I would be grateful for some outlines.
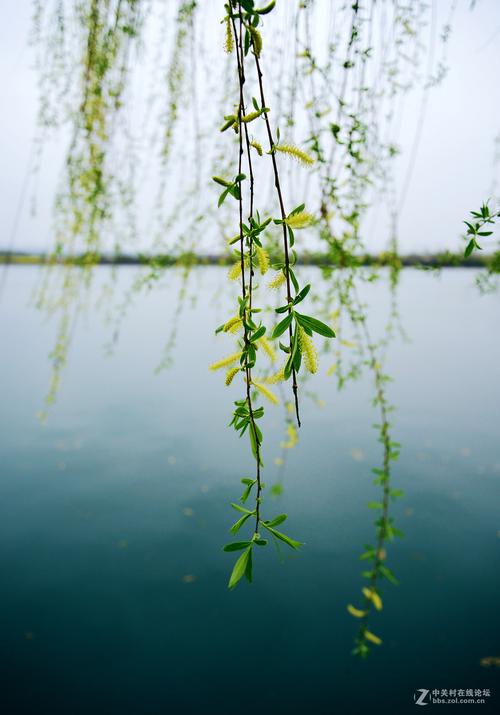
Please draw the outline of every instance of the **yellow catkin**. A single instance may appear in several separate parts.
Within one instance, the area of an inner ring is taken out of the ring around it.
[[[225,379],[226,386],[229,386],[233,380],[233,379],[238,372],[239,372],[240,368],[236,367],[233,367],[228,370],[226,374],[226,381]]]
[[[226,332],[235,333],[239,329],[240,329],[242,325],[242,319],[238,316],[234,316],[224,324],[223,331]]]
[[[348,612],[353,616],[357,618],[362,618],[367,615],[367,612],[356,608],[352,605],[350,603],[347,607]]]
[[[371,632],[367,630],[365,630],[364,635],[365,639],[377,645],[381,645],[382,644],[382,640],[377,636]]]
[[[257,58],[260,58],[261,53],[262,49],[262,38],[258,30],[249,23],[248,28],[251,36],[254,52]]]
[[[225,52],[229,54],[233,52],[234,46],[234,42],[231,25],[229,18],[227,18],[225,25],[225,37],[224,48]]]
[[[266,250],[256,245],[256,251],[259,268],[262,275],[268,272],[269,266],[269,256]]]
[[[287,428],[287,433],[289,438],[288,441],[280,443],[281,448],[290,449],[294,447],[298,442],[298,435],[296,430],[293,424],[289,424]]]
[[[287,429],[288,434],[290,439],[293,443],[295,446],[298,442],[298,434],[296,429],[294,425],[290,424]]]
[[[377,610],[382,610],[382,601],[380,597],[374,590],[367,588],[363,588],[362,591],[365,597],[372,602]]]
[[[313,216],[309,213],[305,211],[302,211],[288,217],[285,222],[290,228],[295,229],[299,229],[304,228],[310,225],[313,220]]]
[[[271,402],[277,405],[279,404],[279,400],[269,388],[263,384],[258,382],[252,381],[252,385]]]
[[[261,116],[262,113],[259,111],[255,111],[241,117],[241,121],[245,123],[249,123],[253,121],[255,119]]]
[[[282,144],[275,146],[276,151],[278,151],[288,155],[304,165],[310,166],[314,164],[314,158],[306,152],[295,145],[291,144]]]
[[[254,140],[253,139],[250,143],[250,147],[251,146],[256,150],[260,157],[261,156],[263,155],[263,151],[262,146],[258,141]]]
[[[267,338],[264,336],[258,340],[258,344],[263,350],[267,355],[272,363],[274,363],[276,359],[276,352],[271,344]]]
[[[306,369],[313,374],[317,372],[318,366],[318,357],[317,352],[311,337],[307,334],[303,328],[299,327],[298,345],[303,358]]]
[[[280,271],[275,277],[267,286],[271,289],[277,289],[283,285],[286,279],[284,274]]]
[[[271,384],[276,384],[284,380],[284,367],[283,365],[277,372],[270,376],[265,379],[266,383]]]
[[[233,363],[239,360],[241,356],[241,352],[237,352],[221,360],[210,365],[209,368],[210,370],[215,371],[222,368],[230,366]]]
[[[229,280],[236,280],[240,277],[241,273],[241,262],[237,261],[239,262],[234,263],[233,265],[228,272],[228,276]]]
[[[327,375],[330,376],[334,374],[336,372],[337,368],[337,364],[335,363],[329,367],[327,371]]]
[[[274,375],[269,375],[269,377],[266,377],[266,381],[268,385],[275,385],[279,382],[283,382],[285,378],[285,368],[284,366],[277,370],[279,371],[274,373]]]

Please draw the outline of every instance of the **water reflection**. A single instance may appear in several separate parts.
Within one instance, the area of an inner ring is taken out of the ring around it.
[[[399,458],[400,444],[393,439],[390,418],[394,409],[387,397],[387,384],[392,380],[384,367],[384,360],[392,340],[403,333],[397,298],[399,269],[380,270],[349,267],[342,270],[323,269],[322,278],[314,283],[310,296],[325,320],[333,325],[337,334],[337,341],[322,340],[321,350],[329,367],[326,373],[336,381],[338,390],[343,390],[350,382],[361,378],[365,370],[371,374],[372,390],[371,403],[377,409],[376,438],[380,444],[381,454],[372,471],[380,496],[367,504],[375,513],[375,534],[361,555],[364,565],[363,576],[368,584],[362,588],[362,603],[358,606],[348,604],[348,611],[360,622],[353,653],[366,656],[372,644],[380,645],[382,641],[368,628],[373,611],[382,611],[382,594],[385,580],[397,585],[397,580],[388,564],[387,543],[403,533],[395,526],[391,511],[391,503],[403,494],[392,482],[392,464]],[[200,271],[189,264],[176,268],[154,263],[137,271],[123,295],[116,288],[116,270],[109,271],[108,280],[101,284],[97,301],[92,299],[92,266],[59,268],[55,286],[47,277],[39,291],[37,305],[50,314],[59,313],[59,324],[55,346],[50,355],[53,370],[42,416],[46,420],[48,407],[54,403],[70,348],[71,338],[78,316],[92,305],[95,311],[103,315],[111,338],[105,343],[108,354],[116,349],[130,309],[145,293],[163,285],[167,288],[169,305],[174,306],[167,321],[162,321],[153,328],[165,341],[155,373],[172,367],[175,354],[185,352],[188,346],[176,345],[180,322],[187,304],[193,309],[202,297],[192,275]],[[278,382],[282,436],[274,463],[278,470],[269,490],[271,497],[280,497],[285,490],[287,469],[295,470],[293,450],[299,442],[300,436],[293,419],[293,405],[282,382]],[[360,284],[379,282],[389,294],[389,313],[382,334],[375,339],[372,334],[367,306],[360,296]],[[300,375],[301,395],[320,411],[326,407],[322,391],[316,388],[314,376],[302,371]],[[275,384],[275,351],[268,345],[270,367],[260,378],[263,390],[269,390],[264,383]],[[222,282],[215,286],[213,300],[225,303],[229,297],[226,285]],[[364,461],[363,452],[355,449],[350,451],[355,461]],[[49,298],[48,285],[60,293],[60,298]],[[171,288],[176,273],[175,292]],[[203,371],[205,366],[199,363],[198,370]],[[233,466],[236,473],[239,469],[237,462]]]
[[[368,629],[385,643],[362,669],[349,655],[354,628],[346,603],[362,611],[359,544],[373,544],[373,525],[365,502],[378,499],[379,486],[371,485],[368,466],[383,464],[384,448],[374,438],[374,374],[366,351],[357,377],[338,391],[335,374],[326,374],[336,355],[323,356],[321,371],[302,386],[304,425],[294,448],[279,448],[288,439],[284,401],[268,415],[266,465],[268,485],[282,484],[279,510],[293,514],[296,535],[307,544],[302,553],[281,563],[271,551],[262,561],[252,587],[227,594],[228,555],[223,554],[227,509],[245,462],[239,444],[226,429],[233,388],[225,394],[205,369],[220,353],[216,340],[207,330],[193,352],[192,337],[195,325],[217,326],[227,313],[228,297],[224,269],[192,268],[191,284],[203,298],[192,311],[189,299],[179,323],[174,358],[168,370],[153,375],[166,337],[160,326],[170,325],[183,276],[169,271],[161,287],[143,294],[127,311],[113,358],[103,359],[102,346],[110,341],[111,326],[88,311],[75,327],[62,387],[43,430],[33,418],[49,377],[46,357],[53,345],[55,325],[27,307],[27,299],[39,276],[36,268],[13,269],[4,324],[5,345],[0,359],[5,388],[0,420],[2,434],[1,565],[7,577],[2,596],[11,683],[25,682],[44,701],[49,687],[66,701],[76,693],[86,708],[99,691],[110,713],[133,707],[154,713],[165,701],[177,707],[189,691],[187,711],[219,702],[217,692],[224,686],[224,699],[238,697],[239,673],[255,666],[260,650],[252,637],[262,632],[268,658],[277,666],[261,672],[261,696],[274,707],[312,704],[316,712],[329,712],[332,697],[323,684],[333,681],[342,711],[349,712],[356,691],[356,708],[370,707],[374,691],[397,713],[420,684],[475,682],[494,689],[495,665],[481,666],[481,658],[496,657],[496,557],[498,546],[497,396],[490,386],[500,363],[500,346],[491,328],[498,313],[498,296],[478,297],[468,272],[444,272],[440,280],[412,271],[401,272],[398,304],[411,345],[395,335],[385,353],[384,371],[395,379],[385,385],[390,402],[398,405],[396,432],[404,446],[394,478],[408,496],[391,511],[406,537],[386,551],[401,586],[383,590],[383,611],[375,609]],[[365,306],[370,342],[357,323],[362,346],[383,341],[391,302],[384,280],[357,282],[358,300]],[[115,306],[138,276],[127,268],[115,275]],[[106,294],[109,272],[97,268],[87,305]],[[303,267],[303,279],[317,283],[318,269]],[[355,342],[345,313],[342,340]],[[309,391],[325,402],[323,408],[304,394]],[[469,364],[483,365],[463,381]],[[342,346],[345,362],[357,348]],[[200,684],[197,693],[188,690],[193,677]],[[141,707],[131,683],[140,683]],[[75,675],[85,671],[85,689]],[[301,662],[301,678],[290,678]],[[245,645],[233,655],[239,637]]]

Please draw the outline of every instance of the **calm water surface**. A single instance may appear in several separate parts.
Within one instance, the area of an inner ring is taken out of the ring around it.
[[[349,656],[356,625],[344,608],[348,602],[358,602],[361,588],[359,552],[373,538],[372,517],[365,504],[378,496],[369,472],[382,458],[373,424],[372,385],[369,373],[339,393],[334,378],[326,374],[333,357],[323,356],[320,373],[303,389],[317,392],[326,403],[322,408],[305,395],[300,443],[288,457],[282,497],[267,497],[267,513],[289,513],[289,534],[307,543],[302,552],[280,558],[271,548],[257,554],[254,585],[242,584],[231,594],[225,587],[233,556],[220,551],[233,516],[229,503],[239,496],[238,481],[251,467],[246,448],[226,427],[237,388],[224,389],[221,376],[209,373],[206,365],[231,351],[225,336],[214,337],[211,330],[230,315],[224,269],[194,269],[182,308],[170,368],[155,374],[175,319],[181,276],[172,270],[159,289],[142,295],[129,305],[113,356],[104,349],[114,329],[100,290],[110,276],[109,268],[98,268],[92,302],[74,326],[70,357],[57,401],[43,426],[37,418],[50,378],[50,354],[57,325],[33,307],[29,298],[40,277],[38,268],[11,268],[0,311],[2,398],[0,408],[0,518],[2,713],[91,713],[111,715],[175,713],[413,713],[416,688],[491,688],[488,709],[500,711],[500,668],[480,666],[481,658],[500,655],[500,346],[499,323],[500,294],[480,296],[471,271],[445,270],[440,278],[408,269],[402,273],[398,304],[409,342],[398,338],[388,347],[389,397],[397,407],[393,435],[404,445],[393,479],[406,495],[392,510],[406,537],[389,547],[389,561],[400,581],[400,587],[384,586],[384,609],[370,624],[385,642],[365,663]],[[276,482],[283,429],[281,408],[268,409],[265,452],[267,484]],[[363,287],[374,333],[379,335],[388,311],[388,292],[383,284]],[[123,267],[116,276],[117,296],[133,279],[137,270]]]

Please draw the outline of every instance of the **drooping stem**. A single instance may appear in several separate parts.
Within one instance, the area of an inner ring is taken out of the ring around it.
[[[288,313],[291,314],[292,295],[291,292],[289,248],[286,220],[287,216],[285,209],[278,168],[274,148],[275,144],[270,123],[267,112],[263,112],[269,144],[269,149],[271,156],[275,187],[277,192],[282,222],[286,285],[287,293]],[[262,108],[266,107],[263,83],[263,77],[258,54],[254,48],[254,55],[258,79],[261,104]],[[297,377],[295,367],[292,365],[292,385],[294,396],[296,418],[298,426],[301,426],[299,410],[298,392]],[[293,339],[292,326],[290,323],[289,330],[290,351],[292,351],[292,341]]]
[[[253,217],[254,189],[254,178],[247,127],[241,119],[245,114],[244,89],[245,80],[244,59],[242,36],[243,27],[241,6],[238,2],[239,16],[238,29],[234,17],[231,12],[231,20],[234,36],[238,71],[239,89],[238,124],[239,148],[238,175],[242,175],[243,145],[243,126],[245,126],[245,140],[250,179],[250,195],[249,222]],[[248,362],[248,353],[245,349],[245,365],[246,394],[251,426],[255,439],[256,481],[257,490],[256,497],[256,510],[255,533],[258,534],[260,519],[260,496],[262,487],[260,470],[261,464],[259,433],[256,424],[252,400],[252,372]],[[241,265],[242,295],[243,301],[247,296],[245,281],[245,267],[243,223],[243,199],[241,183],[238,202],[239,208],[240,259]],[[248,310],[251,317],[253,290],[253,269],[252,262],[253,242],[250,236],[248,240],[249,270],[248,299]],[[246,324],[246,320],[243,320],[244,338],[245,348],[248,348],[249,342],[248,330]]]
[[[357,319],[360,323],[368,354],[368,365],[372,371],[375,390],[374,404],[379,408],[380,422],[378,426],[383,452],[382,469],[375,470],[378,475],[376,482],[382,486],[382,498],[379,518],[377,522],[377,537],[374,549],[372,568],[368,580],[369,584],[368,591],[364,591],[365,598],[362,610],[363,614],[359,630],[356,653],[362,656],[366,655],[367,646],[365,636],[367,629],[368,620],[374,604],[373,595],[376,591],[377,583],[384,577],[397,583],[389,570],[384,563],[386,557],[384,548],[386,541],[390,540],[396,535],[400,535],[399,531],[392,526],[390,515],[390,499],[401,494],[392,488],[391,481],[391,461],[397,459],[399,445],[393,441],[390,432],[389,412],[392,408],[388,405],[385,387],[386,378],[383,372],[377,356],[377,350],[369,331],[366,316],[354,285],[351,291],[355,302]]]

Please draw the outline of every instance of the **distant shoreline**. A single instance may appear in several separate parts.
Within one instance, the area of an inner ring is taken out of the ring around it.
[[[72,257],[56,257],[46,254],[0,251],[0,265],[67,265],[88,266],[92,265],[119,266],[123,265],[140,266],[154,265],[159,267],[216,265],[223,266],[231,265],[233,261],[231,256],[213,254],[197,255],[189,253],[175,256],[163,254],[153,255],[130,255],[126,254],[108,255],[83,254]],[[488,268],[492,257],[476,253],[465,260],[462,254],[444,252],[435,254],[410,254],[396,256],[390,253],[370,254],[349,257],[348,260],[333,261],[329,255],[317,253],[303,255],[299,261],[300,264],[324,267],[370,266],[417,267],[424,269],[433,269],[459,267],[470,268]]]

